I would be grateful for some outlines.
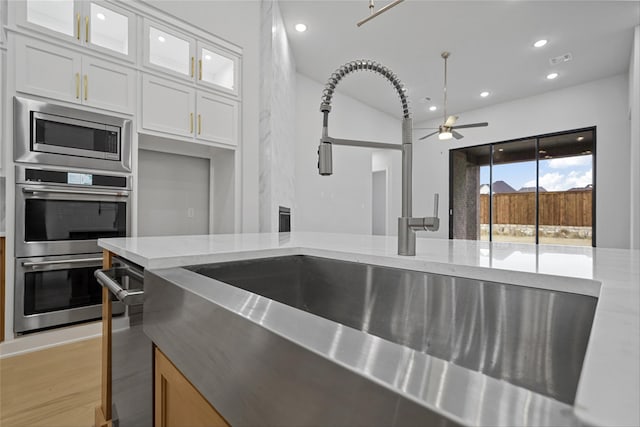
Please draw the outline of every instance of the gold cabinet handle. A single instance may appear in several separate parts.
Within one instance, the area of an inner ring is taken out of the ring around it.
[[[81,34],[80,24],[81,16],[79,12],[77,15],[77,20],[76,18],[77,24],[77,39],[80,40]]]
[[[202,59],[200,59],[199,62],[199,80],[202,80]]]
[[[191,60],[191,77],[194,77],[195,59],[192,55]]]
[[[190,114],[190,133],[193,133],[194,129],[193,128],[193,115],[195,114],[191,113]]]
[[[87,15],[85,18],[85,42],[88,43],[89,41],[89,18]]]
[[[80,74],[78,73],[75,74],[76,99],[79,99],[80,97]]]
[[[88,76],[86,73],[84,76],[84,100],[87,100],[88,98]]]
[[[201,115],[199,113],[198,116],[198,135],[202,134],[201,133],[201,123],[202,123],[201,119]]]

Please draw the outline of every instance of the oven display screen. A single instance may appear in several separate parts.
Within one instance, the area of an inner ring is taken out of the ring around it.
[[[67,176],[67,183],[69,184],[92,185],[93,179],[93,178],[92,174],[72,173],[68,173]]]

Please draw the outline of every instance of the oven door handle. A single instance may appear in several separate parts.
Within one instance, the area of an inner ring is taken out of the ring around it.
[[[67,259],[47,261],[34,261],[36,262],[26,261],[22,262],[22,267],[28,267],[35,268],[48,266],[55,265],[68,264],[91,263],[98,263],[102,261],[102,257],[97,257],[95,258],[87,258],[71,259]]]
[[[32,187],[24,187],[21,192],[28,194],[49,193],[72,194],[99,196],[129,197],[128,192],[124,192],[94,191],[89,191],[61,189],[44,188]]]
[[[94,274],[98,282],[116,296],[116,298],[126,305],[138,305],[143,303],[144,297],[144,290],[140,289],[125,289],[115,280],[108,275],[120,271],[128,275],[134,276],[139,280],[143,279],[142,275],[129,267],[124,267],[115,267],[110,269],[96,270]]]

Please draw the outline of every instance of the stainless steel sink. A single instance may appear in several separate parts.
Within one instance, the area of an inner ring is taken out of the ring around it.
[[[187,267],[191,271],[367,333],[550,397],[569,404],[573,403],[598,299],[589,296],[398,269],[306,256],[282,257]]]

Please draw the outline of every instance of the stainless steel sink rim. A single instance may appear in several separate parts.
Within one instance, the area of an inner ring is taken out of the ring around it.
[[[206,278],[181,267],[151,272],[164,280],[176,286],[236,315],[241,316],[281,337],[392,391],[422,406],[430,409],[462,424],[475,425],[580,425],[571,406],[539,394],[420,352],[371,335],[235,287],[214,279]],[[164,338],[159,323],[154,324],[153,319],[145,328],[145,332],[166,351],[179,368],[189,371],[189,355]],[[367,349],[375,348],[378,353],[387,358],[387,363],[376,360],[370,361],[369,365],[347,360],[348,350],[339,351],[340,337],[344,337],[342,344]],[[330,347],[319,345],[318,336],[320,330],[325,337],[324,342],[339,339],[332,354]],[[377,368],[384,368],[386,364],[400,362],[393,375],[383,375]],[[206,396],[207,384],[198,384],[197,373],[192,380]],[[428,380],[439,372],[441,373],[438,387]],[[474,405],[463,407],[455,407],[455,401],[467,403],[471,400]],[[175,313],[156,314],[163,319],[172,318]],[[316,332],[315,339],[304,332],[311,329]],[[455,384],[467,384],[463,389],[455,389]],[[309,323],[312,327],[300,328],[301,323]],[[474,395],[476,391],[482,392],[477,399]],[[149,289],[152,300],[153,284]],[[148,310],[145,302],[145,317]]]
[[[569,404],[573,403],[597,301],[592,297],[443,275],[311,256],[287,256],[185,267],[200,274],[358,330],[489,375],[543,394]]]

